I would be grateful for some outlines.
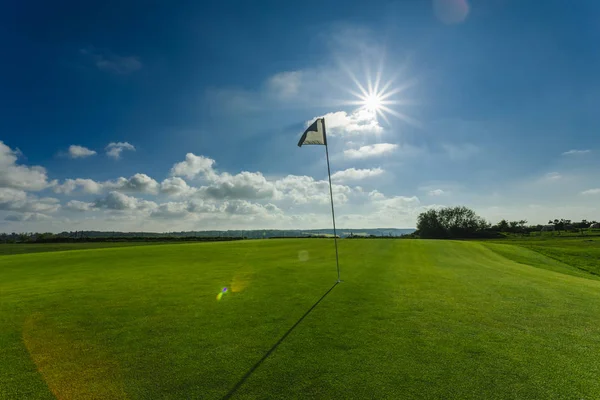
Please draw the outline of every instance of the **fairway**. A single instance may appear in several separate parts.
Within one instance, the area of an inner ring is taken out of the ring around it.
[[[488,399],[600,399],[600,280],[587,278],[580,269],[572,273],[554,259],[520,247],[472,242],[415,240],[340,240],[341,283],[334,287],[336,272],[332,239],[287,239],[215,243],[171,244],[79,250],[0,256],[0,399],[75,399],[96,398],[129,399],[237,398],[242,399],[291,398]]]

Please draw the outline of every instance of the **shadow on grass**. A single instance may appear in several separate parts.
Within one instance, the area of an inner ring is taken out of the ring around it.
[[[252,366],[249,370],[236,384],[222,399],[230,399],[245,382],[255,371],[276,349],[290,334],[317,306],[340,282],[336,281],[332,287],[328,289],[325,293],[317,302],[313,304],[307,312],[284,334],[265,354],[257,363]]]

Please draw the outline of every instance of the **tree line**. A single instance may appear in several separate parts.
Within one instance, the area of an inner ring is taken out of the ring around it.
[[[400,237],[407,238],[415,237],[426,238],[488,238],[501,237],[505,234],[529,234],[533,232],[550,231],[560,234],[564,232],[582,232],[586,229],[600,229],[598,222],[585,220],[577,222],[567,219],[558,219],[549,220],[547,225],[529,225],[527,220],[509,221],[504,219],[496,224],[492,224],[476,214],[473,210],[463,206],[427,210],[417,217],[417,229],[413,234],[393,235],[389,231],[386,235],[382,229],[363,229],[365,235],[355,235],[350,231],[349,235],[345,232],[337,236],[351,238],[396,238]],[[165,233],[141,232],[74,231],[57,233],[0,233],[0,243],[53,243],[146,241],[150,242],[169,241],[214,241],[267,238],[331,237],[332,230],[327,229],[319,230],[244,230],[169,232]]]
[[[492,224],[476,214],[473,210],[463,206],[458,206],[427,210],[419,215],[417,221],[417,231],[412,235],[417,237],[442,239],[457,238],[485,238],[502,237],[505,233],[520,234],[529,234],[533,232],[551,231],[559,233],[564,232],[581,232],[585,229],[594,228],[598,229],[600,226],[597,221],[584,220],[577,222],[567,219],[559,219],[549,220],[548,225],[528,225],[527,220],[509,221],[504,219],[496,224]]]
[[[122,242],[179,242],[202,241],[228,241],[245,239],[245,237],[237,236],[179,236],[159,234],[150,236],[137,234],[106,236],[89,236],[76,232],[68,234],[61,234],[29,232],[31,233],[14,233],[8,234],[4,233],[0,234],[0,243],[79,243]]]

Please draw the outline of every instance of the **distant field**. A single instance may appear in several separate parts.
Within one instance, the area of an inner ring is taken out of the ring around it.
[[[343,282],[331,289],[336,277],[332,239],[170,244],[2,256],[0,266],[0,399],[60,399],[105,398],[115,399],[256,398],[491,399],[600,399],[600,281],[558,258],[580,261],[596,253],[598,242],[549,244],[458,241],[399,240],[340,240],[340,260]],[[526,246],[540,246],[555,254],[551,258]],[[225,286],[229,289],[217,299]]]
[[[515,252],[512,250],[507,251],[506,246],[496,245],[499,243],[506,245],[518,246],[538,253],[550,259],[550,261],[546,260],[546,264],[553,264],[558,266],[559,262],[563,264],[558,270],[561,272],[579,276],[585,276],[589,278],[589,274],[594,274],[596,279],[600,279],[600,237],[586,237],[579,236],[575,237],[545,236],[546,237],[517,238],[502,240],[496,240],[484,242],[489,247],[518,262],[519,253],[523,253],[523,251]]]
[[[97,243],[59,243],[49,244],[45,243],[27,244],[0,244],[0,256],[5,255],[24,254],[29,253],[48,252],[74,250],[80,250],[106,248],[125,247],[162,244],[161,243],[151,242],[101,242]]]

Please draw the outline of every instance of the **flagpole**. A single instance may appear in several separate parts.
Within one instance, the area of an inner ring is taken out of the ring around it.
[[[328,173],[330,194],[332,215],[334,238],[336,256],[337,276],[338,276],[337,283],[341,282],[340,276],[339,261],[337,239],[337,234],[335,220],[334,204],[332,190],[332,183],[331,178],[330,165],[328,153],[328,148],[325,123],[325,119],[323,117],[323,135],[325,139],[326,154]]]

